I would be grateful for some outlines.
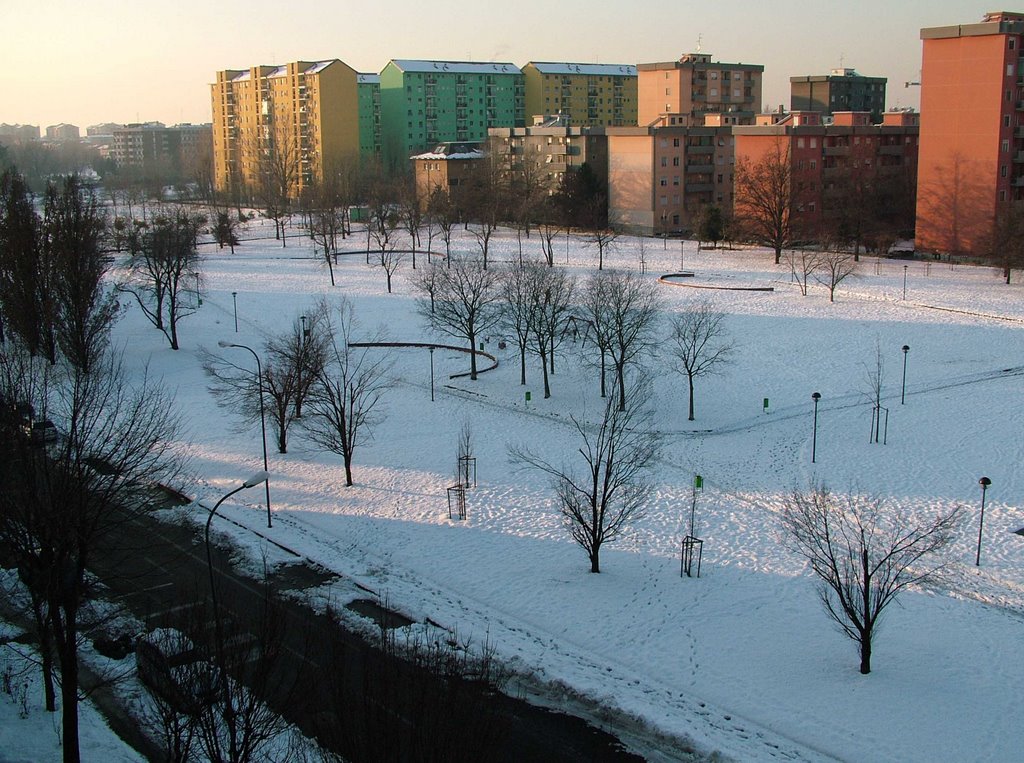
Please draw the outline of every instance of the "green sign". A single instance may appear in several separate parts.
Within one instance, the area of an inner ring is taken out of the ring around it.
[[[695,489],[703,489],[703,479],[701,475],[696,475],[694,481],[694,485]]]
[[[525,401],[528,402],[531,400],[531,391],[526,391],[525,394]]]
[[[763,409],[766,413],[767,412],[769,407],[769,398],[765,397],[764,399],[763,397]]]

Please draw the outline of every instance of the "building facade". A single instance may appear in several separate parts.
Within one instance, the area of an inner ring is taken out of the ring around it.
[[[629,126],[637,124],[637,75],[635,66],[628,65],[531,62],[522,67],[525,92],[525,113],[527,118],[537,115],[560,115],[568,126]]]
[[[380,75],[371,73],[358,73],[359,151],[361,159],[367,160],[380,161],[382,140],[381,124]]]
[[[0,141],[11,143],[18,143],[39,140],[40,136],[40,130],[39,126],[33,125],[10,124],[4,123],[0,125]]]
[[[705,113],[726,113],[737,117],[740,123],[752,123],[754,115],[761,110],[763,65],[713,62],[709,54],[691,53],[683,56],[677,61],[638,64],[637,68],[638,84],[638,126],[645,127],[667,120],[669,124],[702,124]]]
[[[49,141],[65,141],[78,140],[80,137],[80,131],[78,126],[65,123],[61,123],[56,125],[46,126],[45,139]]]
[[[1024,14],[1002,12],[986,14],[980,23],[922,29],[921,126],[916,227],[916,246],[922,250],[959,254],[986,255],[991,248],[996,218],[1005,204],[1022,199],[1024,186],[1024,64],[1020,57],[1024,39]]]
[[[524,89],[522,72],[513,64],[410,60],[397,59],[389,61],[380,74],[382,135],[382,152],[386,166],[402,167],[412,154],[421,153],[440,143],[485,141],[490,127],[524,127]]]
[[[150,122],[115,126],[111,129],[109,155],[119,169],[131,168],[150,170],[156,169],[173,173],[186,173],[196,168],[200,159],[209,155],[212,150],[212,126],[208,124],[199,125],[183,124],[167,127],[159,122]]]
[[[577,170],[586,162],[597,177],[606,178],[608,165],[607,140],[604,127],[573,127],[561,126],[539,126],[520,128],[492,128],[489,132],[489,152],[495,162],[508,171],[531,179],[550,192],[558,188],[567,173]]]
[[[480,142],[448,142],[437,145],[431,151],[409,157],[412,163],[418,199],[425,209],[434,192],[439,189],[445,191],[455,209],[462,209],[468,202],[472,186],[483,166],[489,159]]]
[[[277,176],[273,182],[286,184],[290,198],[297,198],[305,188],[316,182],[332,164],[355,160],[360,152],[358,73],[339,59],[316,62],[297,61],[280,66],[258,66],[245,70],[218,71],[212,87],[214,176],[216,188],[221,191],[243,191],[256,188],[271,174]]]
[[[860,224],[885,231],[887,235],[912,228],[918,160],[920,120],[917,113],[900,111],[884,113],[882,124],[872,124],[870,112],[836,112],[828,124],[817,111],[766,115],[758,125],[733,127],[736,161],[756,163],[771,153],[787,160],[792,198],[792,209],[789,221],[794,237],[821,240],[834,236],[856,239],[867,232],[849,230],[850,226]],[[744,203],[741,189],[736,189],[732,209],[740,210]]]
[[[870,77],[861,75],[851,68],[834,69],[828,74],[790,77],[790,112],[817,112],[829,118],[836,112],[870,112],[873,122],[881,122],[886,105],[885,101],[887,79],[883,77]]]

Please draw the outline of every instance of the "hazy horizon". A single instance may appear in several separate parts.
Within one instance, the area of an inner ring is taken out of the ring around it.
[[[211,122],[210,86],[216,71],[300,60],[340,59],[361,72],[378,72],[393,58],[512,62],[520,67],[532,60],[628,64],[672,60],[699,48],[717,61],[764,64],[763,107],[789,106],[789,77],[824,73],[844,65],[866,75],[888,77],[887,107],[919,105],[919,89],[903,85],[920,77],[920,28],[978,22],[992,4],[960,0],[843,3],[825,0],[814,7],[792,0],[753,5],[733,0],[688,9],[684,3],[668,9],[654,0],[637,0],[627,8],[601,0],[564,0],[557,5],[531,0],[512,5],[476,4],[474,13],[452,0],[437,0],[426,13],[413,0],[397,0],[382,6],[310,0],[287,10],[277,3],[226,1],[213,5],[190,0],[157,9],[123,0],[99,0],[86,4],[55,0],[40,7],[0,0],[10,38],[0,52],[0,122],[45,126],[65,122],[84,128],[102,122],[162,121],[168,124]]]

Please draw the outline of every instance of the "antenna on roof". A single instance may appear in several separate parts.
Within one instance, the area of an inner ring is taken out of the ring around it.
[[[698,34],[697,47],[696,53],[700,53],[702,50],[702,34]]]

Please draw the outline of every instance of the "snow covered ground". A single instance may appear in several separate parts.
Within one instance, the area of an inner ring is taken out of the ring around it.
[[[1020,759],[1016,704],[1024,693],[1024,551],[1021,464],[1024,417],[1024,287],[1004,284],[992,269],[866,259],[830,305],[826,289],[815,285],[805,298],[766,250],[696,252],[696,244],[646,240],[647,278],[682,269],[695,271],[694,285],[774,286],[774,293],[661,286],[666,315],[701,297],[723,310],[737,351],[724,375],[698,381],[695,422],[686,421],[686,383],[665,357],[652,358],[656,425],[667,437],[647,515],[602,554],[602,573],[595,576],[560,522],[547,480],[509,464],[507,445],[524,444],[555,461],[572,459],[577,446],[568,415],[596,418],[601,408],[596,374],[570,342],[560,354],[550,400],[543,400],[538,366],[531,360],[525,403],[514,346],[498,351],[496,332],[486,347],[502,364],[476,381],[447,379],[469,365],[465,354],[435,352],[436,402],[431,402],[428,351],[395,350],[395,385],[386,398],[386,419],[355,455],[355,487],[345,488],[341,458],[318,450],[296,429],[287,455],[269,454],[275,527],[266,530],[262,489],[242,492],[222,512],[385,596],[409,617],[432,620],[493,644],[519,671],[642,721],[657,731],[691,741],[699,750],[741,760],[959,761]],[[259,347],[306,312],[320,295],[349,297],[366,334],[382,324],[394,342],[434,340],[416,314],[408,259],[387,295],[383,270],[368,268],[362,255],[342,256],[333,290],[307,239],[291,238],[283,250],[270,236],[230,253],[203,246],[203,306],[180,324],[181,351],[173,352],[133,305],[114,333],[136,366],[148,366],[177,392],[197,483],[182,488],[208,505],[262,466],[258,427],[242,429],[210,396],[196,353],[201,348],[250,357],[242,350],[217,350],[218,339]],[[953,574],[942,586],[908,592],[888,611],[875,645],[872,674],[860,676],[855,645],[840,634],[821,608],[806,564],[781,546],[777,513],[786,494],[817,480],[837,492],[855,491],[891,497],[914,510],[969,509],[953,553]],[[480,484],[468,493],[468,520],[449,521],[445,488],[453,482],[458,432],[467,420],[474,434]],[[870,411],[864,392],[877,345],[883,354],[889,444],[869,444]],[[705,540],[701,578],[680,578],[679,542],[688,529],[693,475],[705,478],[697,505],[697,534]],[[559,252],[582,282],[596,268],[597,252],[574,238]],[[981,568],[974,567],[982,475],[990,477]],[[638,239],[622,238],[610,259],[614,266],[638,270]],[[513,232],[497,238],[495,261],[519,257]],[[813,391],[820,392],[816,464],[811,464]],[[253,537],[225,522],[218,527],[252,548]],[[457,253],[471,255],[476,245],[467,236],[454,242]],[[908,346],[905,406],[900,404],[904,344]],[[540,257],[537,237],[525,242],[526,257]],[[238,333],[234,330],[232,291],[237,293]]]

